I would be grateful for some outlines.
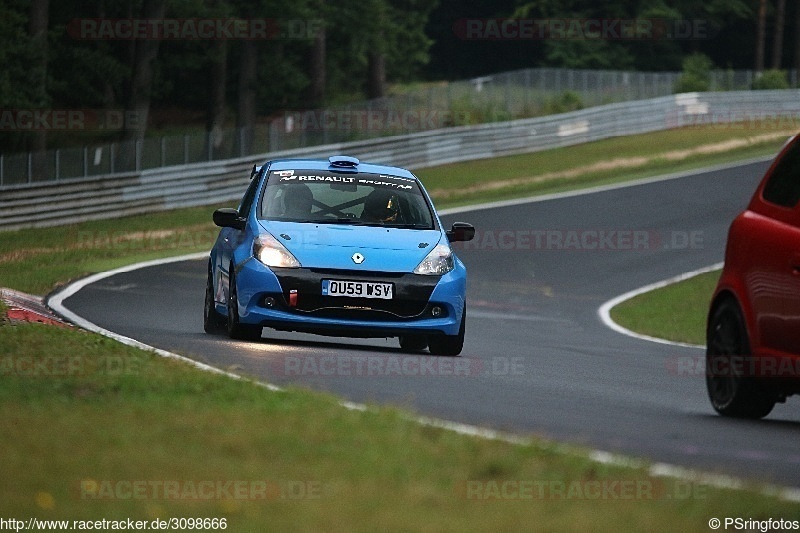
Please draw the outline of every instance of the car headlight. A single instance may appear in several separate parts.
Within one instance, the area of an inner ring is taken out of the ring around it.
[[[270,234],[266,233],[259,236],[254,240],[253,249],[253,256],[265,265],[269,267],[298,268],[301,266],[298,260],[274,237]]]
[[[450,248],[447,244],[439,243],[413,271],[415,274],[428,275],[443,275],[453,270],[455,265],[453,254]]]

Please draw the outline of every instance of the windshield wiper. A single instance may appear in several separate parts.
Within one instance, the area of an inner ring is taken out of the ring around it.
[[[291,220],[291,222],[301,223],[324,224],[337,224],[359,226],[367,226],[402,229],[432,229],[430,225],[424,224],[401,223],[399,224],[387,223],[380,221],[365,221],[358,218],[344,217],[336,218],[295,220]]]
[[[312,219],[297,221],[291,221],[294,222],[304,223],[325,224],[332,224],[355,225],[362,225],[371,224],[361,220],[357,218],[343,217],[339,217],[334,219],[335,218]]]
[[[407,229],[423,229],[427,230],[432,229],[429,225],[425,224],[415,223],[417,224],[411,223],[405,223],[403,224],[384,224],[384,227],[390,228]]]

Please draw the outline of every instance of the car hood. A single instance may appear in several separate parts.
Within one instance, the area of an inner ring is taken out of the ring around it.
[[[290,251],[305,268],[321,268],[370,271],[411,272],[439,242],[443,236],[439,230],[422,230],[336,224],[322,224],[268,221],[263,221],[259,223]],[[356,254],[361,254],[364,259],[361,264],[357,264],[352,257]]]

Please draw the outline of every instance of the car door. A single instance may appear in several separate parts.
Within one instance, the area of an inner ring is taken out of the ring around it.
[[[241,230],[226,227],[221,229],[217,244],[219,251],[217,255],[215,266],[218,274],[216,277],[216,289],[217,301],[225,301],[227,298],[229,274],[229,270],[232,260],[234,251],[242,242],[245,232]],[[246,191],[238,208],[240,215],[247,218],[255,202],[256,204],[256,197],[258,192],[262,174],[257,174],[251,181]]]
[[[746,273],[746,279],[751,295],[755,316],[759,329],[761,346],[773,352],[800,354],[800,141],[796,138],[786,148],[773,166],[753,200],[750,210],[754,212],[754,221],[746,238],[750,241],[750,267]]]
[[[796,205],[793,218],[791,231],[787,239],[787,248],[790,253],[790,266],[792,277],[792,282],[786,295],[785,308],[785,314],[787,318],[788,326],[787,339],[787,351],[793,354],[800,355],[800,205]]]

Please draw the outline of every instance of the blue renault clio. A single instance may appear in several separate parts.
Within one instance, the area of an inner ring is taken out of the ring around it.
[[[450,247],[450,242],[471,240],[476,230],[469,224],[456,222],[449,230],[444,230],[424,187],[410,171],[400,168],[364,163],[353,157],[334,156],[326,160],[273,160],[253,169],[251,181],[238,209],[219,209],[214,212],[213,221],[222,228],[210,254],[204,311],[204,330],[210,333],[225,329],[233,339],[260,340],[263,328],[348,337],[398,337],[402,349],[409,351],[429,350],[434,355],[460,355],[465,335],[466,299],[466,268]]]

